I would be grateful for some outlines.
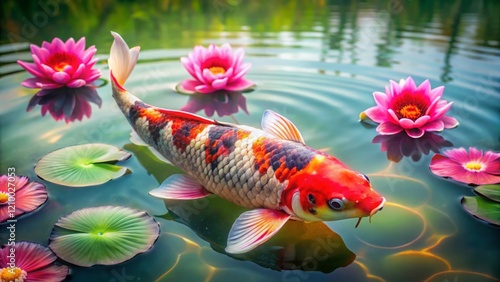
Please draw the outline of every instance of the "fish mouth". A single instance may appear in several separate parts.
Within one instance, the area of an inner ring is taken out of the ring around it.
[[[375,208],[370,212],[369,218],[369,222],[371,223],[371,219],[374,214],[383,209],[384,203],[385,205],[386,200],[383,196],[382,198],[382,202]]]
[[[385,205],[386,200],[383,196],[382,198],[382,202],[370,212],[369,217],[369,221],[371,224],[371,219],[374,214],[383,209],[384,203]],[[359,217],[357,222],[355,226],[356,229],[359,225],[362,219],[362,217]]]

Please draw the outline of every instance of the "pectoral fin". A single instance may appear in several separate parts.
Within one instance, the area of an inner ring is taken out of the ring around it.
[[[229,233],[227,246],[225,250],[228,253],[237,254],[246,252],[251,250],[262,244],[268,240],[279,231],[281,227],[285,224],[290,217],[290,215],[282,211],[267,209],[255,209],[244,213],[239,216],[233,225]]]
[[[194,179],[186,175],[176,174],[169,177],[157,188],[148,193],[153,196],[164,199],[183,199],[185,200],[202,198],[206,196],[212,194],[202,186]]]
[[[296,126],[289,120],[273,111],[269,110],[266,110],[263,115],[261,123],[262,128],[264,131],[282,139],[289,140],[305,144],[304,140]]]

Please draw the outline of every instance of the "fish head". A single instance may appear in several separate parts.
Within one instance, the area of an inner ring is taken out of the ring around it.
[[[287,207],[292,210],[296,216],[306,221],[331,221],[350,218],[360,218],[369,216],[370,218],[378,211],[382,209],[386,199],[373,189],[367,176],[356,171],[352,170],[333,157],[329,156],[316,156],[304,171],[291,178],[289,184],[290,189],[286,189]]]

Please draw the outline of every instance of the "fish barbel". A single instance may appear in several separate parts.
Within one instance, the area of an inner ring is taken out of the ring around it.
[[[129,48],[119,34],[112,33],[115,39],[111,48],[109,62],[113,97],[135,132],[132,138],[137,143],[146,144],[161,157],[182,169],[186,173],[169,176],[158,188],[151,191],[151,195],[165,199],[195,199],[214,194],[234,203],[250,209],[239,216],[231,228],[226,249],[227,253],[241,253],[249,251],[268,240],[290,219],[309,221],[328,221],[352,218],[371,217],[384,206],[385,198],[372,189],[368,177],[351,169],[334,157],[305,145],[304,139],[293,123],[286,118],[270,110],[264,112],[262,120],[262,130],[247,126],[225,123],[181,111],[160,108],[146,104],[130,93],[123,86],[135,66],[139,53],[139,47]]]

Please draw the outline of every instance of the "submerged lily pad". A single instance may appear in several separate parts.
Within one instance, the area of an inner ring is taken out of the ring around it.
[[[475,188],[475,191],[480,194],[494,201],[499,202],[500,202],[500,184],[492,184],[490,185],[482,185]]]
[[[35,171],[40,178],[61,185],[76,187],[80,187],[98,185],[119,177],[131,171],[128,168],[114,165],[115,162],[125,160],[129,158],[131,154],[119,148],[110,145],[109,144],[87,144],[68,147],[54,151],[46,155],[39,160],[35,167]]]
[[[484,197],[472,196],[466,196],[462,198],[461,203],[465,210],[474,216],[495,225],[500,225],[500,203],[490,200]]]
[[[106,265],[114,265],[125,261],[140,253],[149,250],[159,236],[159,224],[145,212],[140,211],[125,207],[115,206],[104,206],[78,210],[60,219],[56,224],[51,234],[49,246],[59,258],[76,265],[87,267],[97,264]]]

